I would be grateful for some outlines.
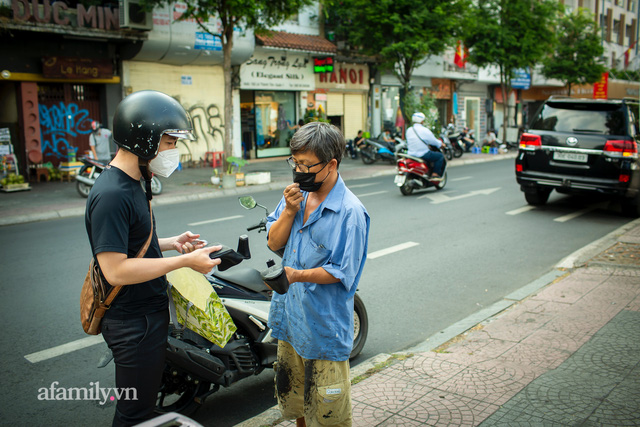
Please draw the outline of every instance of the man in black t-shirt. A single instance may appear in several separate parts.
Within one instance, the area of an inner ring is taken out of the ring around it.
[[[177,139],[191,137],[191,122],[183,107],[173,98],[157,91],[142,91],[131,94],[120,103],[115,112],[113,126],[114,141],[120,147],[114,159],[96,181],[88,198],[85,221],[91,248],[106,281],[113,286],[125,285],[115,299],[102,322],[102,335],[113,353],[116,366],[116,389],[134,389],[136,400],[124,398],[117,402],[113,426],[134,426],[154,416],[153,412],[161,382],[165,359],[165,349],[168,331],[168,300],[165,274],[178,268],[189,267],[201,273],[208,273],[221,261],[209,259],[209,254],[222,248],[218,246],[205,248],[198,235],[188,231],[173,237],[158,239],[154,223],[152,240],[144,257],[136,258],[137,253],[147,240],[151,230],[150,204],[151,197],[150,184],[151,172],[167,177],[178,167],[179,155],[175,146]],[[162,252],[173,249],[184,255],[163,259]],[[141,178],[145,178],[146,192],[140,184]]]

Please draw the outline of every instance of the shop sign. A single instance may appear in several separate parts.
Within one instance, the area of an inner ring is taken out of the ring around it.
[[[42,73],[44,77],[49,78],[82,79],[113,78],[113,64],[110,60],[104,59],[78,58],[70,57],[44,57],[43,62]]]
[[[513,72],[513,77],[511,81],[511,85],[513,89],[521,89],[526,90],[530,88],[531,84],[531,75],[528,69],[515,69]]]
[[[334,66],[333,57],[324,57],[320,58],[313,58],[314,64],[314,73],[325,73],[334,71]]]
[[[295,91],[302,90],[315,90],[315,83],[312,65],[311,61],[308,55],[279,51],[270,52],[260,51],[255,51],[252,57],[241,66],[240,73],[241,82],[240,89],[251,89],[258,90],[262,89],[291,90]]]
[[[316,87],[324,89],[346,89],[369,90],[369,70],[367,65],[363,64],[339,64],[334,65],[334,71],[330,73],[322,73],[316,75]]]
[[[16,21],[34,21],[37,23],[53,23],[58,25],[69,26],[97,28],[105,30],[119,30],[119,9],[92,5],[87,7],[81,3],[77,3],[77,9],[70,9],[64,1],[56,1],[52,6],[50,0],[12,0],[13,19]]]

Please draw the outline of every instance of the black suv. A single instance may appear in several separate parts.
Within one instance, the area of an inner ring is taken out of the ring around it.
[[[637,144],[639,140],[638,117],[638,100],[600,100],[561,98],[552,98],[544,102],[534,117],[529,128],[521,135],[518,155],[516,159],[516,177],[528,203],[532,205],[542,205],[546,203],[552,190],[569,194],[603,194],[621,200],[624,214],[640,217],[640,164]]]

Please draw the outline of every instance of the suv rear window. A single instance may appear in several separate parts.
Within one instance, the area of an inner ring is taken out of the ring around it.
[[[588,104],[556,103],[548,102],[541,109],[533,121],[530,129],[535,130],[580,133],[590,133],[616,135],[628,135],[627,121],[623,106],[618,104]]]

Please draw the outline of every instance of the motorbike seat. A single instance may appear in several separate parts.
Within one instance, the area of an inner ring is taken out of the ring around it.
[[[425,163],[425,164],[427,163],[423,158],[409,155],[405,153],[397,153],[397,156],[406,158],[411,159],[418,162]]]
[[[254,292],[263,292],[269,290],[269,289],[264,283],[258,270],[250,268],[233,268],[222,272],[217,270],[213,271],[212,275],[217,278],[239,285],[242,287]]]

